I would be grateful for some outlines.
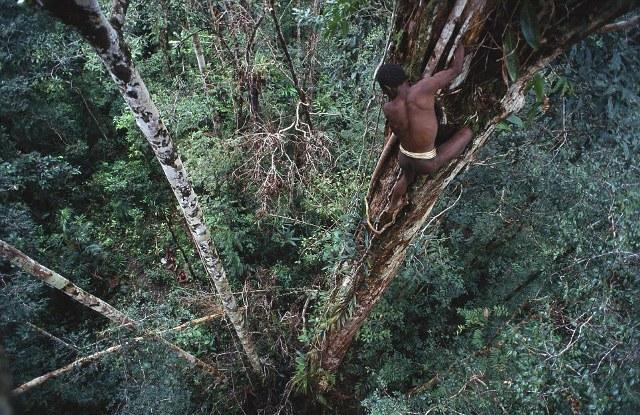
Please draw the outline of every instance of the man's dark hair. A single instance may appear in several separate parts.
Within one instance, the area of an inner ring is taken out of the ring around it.
[[[408,79],[401,65],[395,64],[385,64],[380,67],[376,75],[376,79],[380,84],[382,86],[397,87],[403,83]]]

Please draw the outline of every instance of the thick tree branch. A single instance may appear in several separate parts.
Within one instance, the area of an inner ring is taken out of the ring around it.
[[[192,364],[205,370],[206,371],[215,375],[219,375],[219,371],[211,365],[201,360],[155,333],[148,333],[143,331],[136,322],[101,299],[87,292],[59,274],[45,267],[4,241],[0,239],[0,257],[4,258],[25,272],[37,278],[53,288],[58,289],[77,302],[97,312],[106,318],[116,323],[128,328],[141,331],[147,336],[154,338],[175,352],[180,356]]]
[[[77,302],[93,310],[108,319],[122,326],[135,326],[135,322],[118,310],[99,298],[87,292],[74,284],[66,278],[59,274],[45,267],[4,241],[0,239],[0,257],[4,258],[22,270],[40,280],[49,286],[62,292]]]
[[[640,15],[638,15],[628,19],[613,23],[605,25],[598,31],[603,33],[615,31],[624,30],[630,29],[639,25],[640,25]]]
[[[60,368],[33,379],[19,386],[12,391],[13,396],[18,395],[28,391],[50,380],[52,380],[74,369],[96,361],[109,354],[121,351],[125,347],[133,343],[137,343],[143,341],[147,336],[138,336],[124,343],[110,347],[104,350],[98,352],[78,359]],[[220,317],[224,314],[222,312],[192,320],[172,328],[154,332],[152,335],[159,335],[175,331],[181,331],[192,326],[204,323]]]
[[[76,360],[65,366],[28,381],[12,390],[12,395],[17,396],[45,383],[46,382],[55,379],[63,374],[97,360],[108,354],[116,352],[122,349],[127,343],[124,344],[113,346],[109,348],[85,357]]]

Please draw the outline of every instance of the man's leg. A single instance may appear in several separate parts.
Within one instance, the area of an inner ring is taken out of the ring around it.
[[[437,155],[442,158],[440,167],[461,154],[463,151],[472,140],[473,136],[472,130],[466,127],[453,134],[453,136],[438,147],[437,148]]]
[[[437,147],[436,146],[437,154],[435,158],[427,161],[421,161],[417,173],[422,175],[425,174],[434,174],[447,163],[461,154],[468,144],[472,141],[473,135],[472,131],[466,127],[457,131],[449,138]]]
[[[413,182],[415,179],[415,174],[413,169],[405,169],[401,168],[401,175],[399,179],[392,190],[391,198],[390,203],[390,209],[393,211],[401,207],[402,199],[406,193],[408,188]]]

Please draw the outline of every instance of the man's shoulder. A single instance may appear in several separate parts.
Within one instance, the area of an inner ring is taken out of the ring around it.
[[[383,105],[383,111],[386,115],[391,114],[397,111],[400,106],[405,104],[401,100],[395,99],[394,100],[387,102]]]
[[[412,85],[409,91],[409,96],[423,95],[426,93],[430,93],[433,88],[434,84],[433,77],[427,76],[420,79],[419,81]]]

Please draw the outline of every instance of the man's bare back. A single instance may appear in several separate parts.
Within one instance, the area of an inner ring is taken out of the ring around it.
[[[435,112],[435,95],[438,90],[447,86],[455,77],[461,73],[464,55],[464,50],[461,45],[455,52],[451,67],[433,75],[424,77],[414,85],[409,85],[403,70],[397,65],[385,65],[378,70],[377,78],[384,92],[389,96],[390,100],[383,108],[391,129],[400,142],[400,150],[398,161],[402,171],[401,177],[394,188],[391,199],[392,209],[399,207],[408,187],[418,175],[433,174],[452,159],[458,156],[472,139],[471,129],[465,128],[458,131],[436,149],[435,142],[438,131],[438,122]]]

